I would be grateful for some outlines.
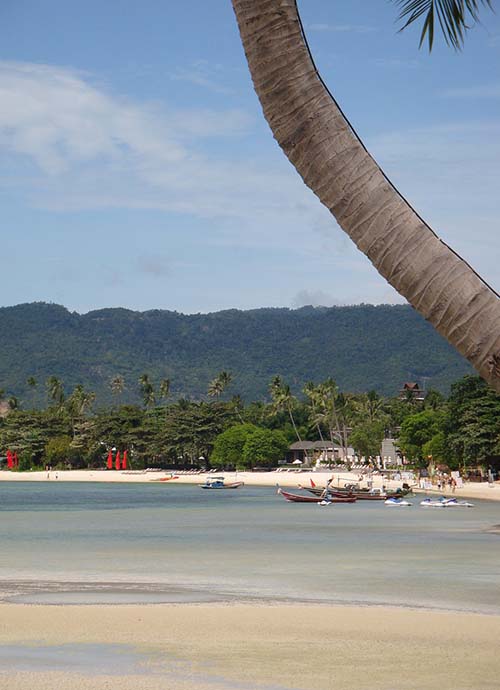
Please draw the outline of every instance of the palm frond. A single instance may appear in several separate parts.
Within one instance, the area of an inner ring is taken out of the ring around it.
[[[493,11],[492,0],[393,0],[401,9],[398,19],[405,22],[399,31],[402,31],[422,17],[424,18],[420,39],[420,47],[427,36],[429,51],[433,48],[436,19],[446,43],[456,50],[460,50],[464,43],[466,31],[470,28],[469,22],[475,23],[479,21],[480,7],[487,7]]]

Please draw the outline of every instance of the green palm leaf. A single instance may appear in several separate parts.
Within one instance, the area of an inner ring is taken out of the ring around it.
[[[427,35],[429,51],[433,48],[435,23],[437,19],[446,43],[456,50],[460,50],[463,44],[466,30],[470,28],[468,22],[472,21],[474,23],[479,21],[479,13],[481,6],[488,7],[493,11],[492,0],[392,0],[401,8],[399,19],[405,22],[401,29],[401,31],[422,17],[424,17],[420,40],[421,47]]]

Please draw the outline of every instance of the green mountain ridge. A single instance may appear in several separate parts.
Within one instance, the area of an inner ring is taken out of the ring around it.
[[[62,306],[40,302],[0,308],[0,387],[28,405],[45,401],[45,381],[50,375],[62,378],[68,391],[78,383],[96,392],[98,404],[107,404],[114,400],[108,383],[113,376],[124,376],[126,388],[119,402],[139,402],[138,378],[146,372],[155,383],[162,378],[171,379],[171,398],[187,397],[198,399],[206,394],[208,384],[222,369],[231,372],[234,379],[226,395],[240,394],[247,401],[267,398],[267,386],[274,375],[280,374],[296,393],[307,382],[334,378],[342,390],[356,392],[374,389],[385,395],[396,395],[405,380],[415,380],[447,393],[451,382],[472,371],[468,363],[445,342],[426,321],[407,305],[362,305],[341,307],[265,308],[243,311],[235,309],[205,314],[186,314],[162,310],[137,312],[121,308],[105,308],[81,315]],[[38,382],[37,388],[31,391],[25,380],[32,375]]]

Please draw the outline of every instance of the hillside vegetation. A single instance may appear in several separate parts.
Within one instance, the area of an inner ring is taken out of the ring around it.
[[[373,389],[384,395],[395,395],[405,380],[425,381],[426,386],[447,393],[452,382],[472,371],[469,366],[410,306],[361,306],[322,308],[236,310],[190,315],[158,310],[137,312],[119,308],[100,310],[81,315],[55,304],[33,303],[0,309],[0,387],[9,395],[16,395],[24,406],[46,402],[45,382],[51,375],[62,379],[68,391],[78,384],[96,393],[97,404],[109,404],[113,399],[109,381],[114,377],[122,376],[126,385],[120,401],[137,402],[141,399],[138,379],[146,372],[154,383],[166,378],[170,380],[170,397],[199,399],[206,395],[208,384],[222,369],[232,373],[232,382],[224,397],[239,394],[246,400],[267,399],[269,382],[273,376],[280,375],[289,383],[293,392],[299,392],[307,381],[319,381],[332,377],[343,391],[361,392]],[[27,381],[32,376],[38,384],[30,387]]]

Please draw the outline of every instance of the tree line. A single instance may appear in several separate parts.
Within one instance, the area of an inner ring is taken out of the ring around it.
[[[239,395],[229,395],[234,376],[222,370],[208,385],[205,398],[197,400],[181,399],[169,402],[170,380],[155,381],[145,372],[136,383],[142,395],[142,405],[121,404],[120,399],[125,383],[121,376],[112,377],[108,383],[115,397],[115,404],[95,410],[95,394],[80,384],[68,393],[60,379],[51,375],[45,383],[47,403],[42,409],[24,405],[10,398],[5,402],[3,415],[0,419],[0,455],[5,455],[7,448],[18,453],[20,470],[50,466],[64,468],[104,467],[109,448],[128,449],[131,469],[160,468],[212,467],[245,469],[274,466],[285,458],[288,448],[293,441],[316,440],[326,441],[341,448],[345,457],[350,449],[367,460],[379,455],[383,437],[395,438],[402,454],[414,465],[423,467],[431,461],[454,469],[468,465],[489,464],[495,456],[500,456],[500,397],[479,377],[467,376],[455,383],[448,398],[431,389],[423,400],[416,399],[411,392],[395,397],[383,397],[373,391],[361,394],[341,391],[333,379],[306,383],[300,396],[292,394],[289,384],[279,375],[268,383],[268,400],[245,403]],[[34,388],[39,384],[31,376],[29,385]]]

